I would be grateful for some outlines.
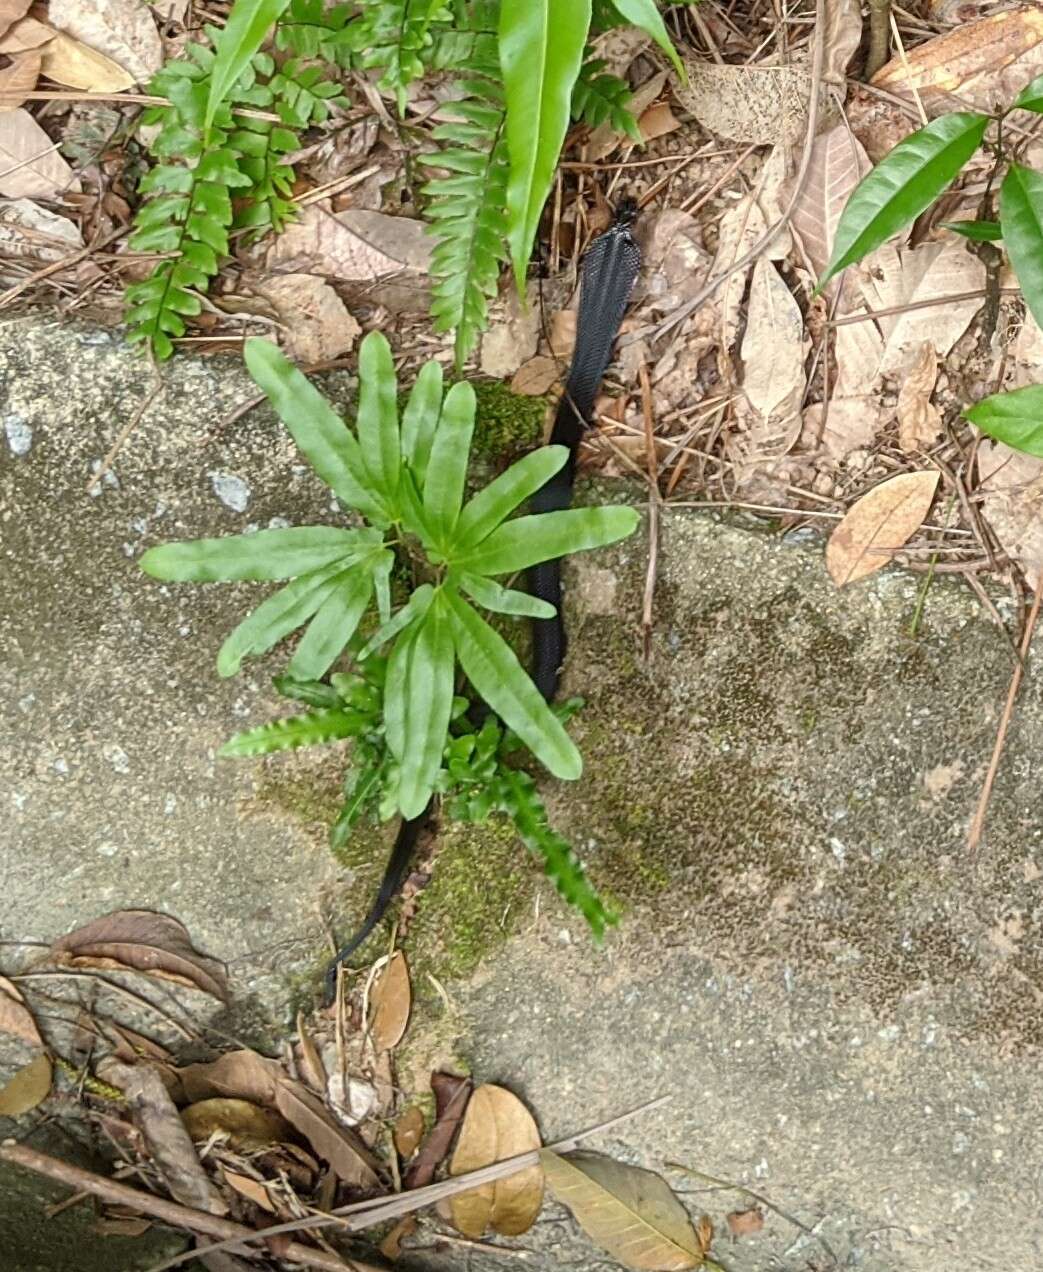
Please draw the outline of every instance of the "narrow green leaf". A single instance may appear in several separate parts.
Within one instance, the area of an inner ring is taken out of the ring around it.
[[[307,705],[315,707],[338,707],[341,702],[340,696],[331,685],[317,681],[300,681],[284,673],[273,677],[273,685],[280,694],[288,698],[304,702]]]
[[[493,612],[509,615],[536,618],[553,618],[556,612],[554,606],[524,592],[505,588],[491,579],[478,575],[463,573],[459,577],[459,585],[478,604]]]
[[[414,624],[401,633],[393,646],[388,660],[387,675],[384,690],[384,716],[385,734],[390,752],[398,761],[405,750],[406,721],[408,708],[407,695],[408,672],[418,628]]]
[[[412,648],[405,685],[406,699],[404,749],[400,757],[401,773],[398,791],[399,808],[403,816],[409,818],[419,816],[430,799],[440,767],[452,707],[455,655],[449,621],[440,598],[436,599],[419,626]]]
[[[443,372],[440,364],[433,360],[425,363],[418,373],[402,416],[401,441],[403,458],[413,471],[419,484],[423,486],[429,455],[441,413],[443,389]]]
[[[336,820],[330,830],[330,845],[335,850],[343,847],[346,843],[350,833],[358,821],[366,806],[375,795],[384,776],[384,765],[374,765],[361,773],[350,794],[345,799]]]
[[[355,509],[376,525],[386,527],[392,520],[389,508],[374,495],[358,442],[324,397],[272,342],[254,336],[245,342],[244,357],[251,376],[264,393],[318,474],[344,504]]]
[[[218,751],[220,757],[239,757],[259,755],[308,745],[321,744],[356,735],[365,725],[364,718],[353,712],[338,708],[329,708],[284,718],[236,735],[225,743]]]
[[[1001,241],[1003,236],[1001,226],[996,222],[984,220],[967,220],[969,221],[945,222],[941,223],[942,227],[950,230],[972,241]]]
[[[687,82],[685,69],[672,43],[655,0],[611,0],[613,6],[626,21],[643,31],[655,41],[671,61],[682,81]]]
[[[289,675],[300,680],[318,680],[326,673],[340,655],[355,632],[363,614],[368,606],[373,592],[373,576],[366,563],[361,563],[337,578],[337,587],[314,615],[288,667]]]
[[[943,115],[898,143],[855,189],[846,203],[837,228],[832,257],[817,285],[818,292],[833,275],[867,255],[919,215],[949,186],[981,143],[990,118],[975,113],[959,112]]]
[[[232,88],[261,46],[272,27],[290,0],[236,0],[224,27],[214,39],[215,51],[203,128],[209,131],[219,107],[227,98]]]
[[[1031,385],[1014,391],[989,396],[963,412],[981,431],[1016,450],[1043,458],[1043,385]]]
[[[277,580],[293,578],[338,560],[365,546],[376,532],[347,530],[334,527],[312,526],[257,531],[251,534],[169,543],[148,549],[138,563],[147,574],[163,580],[204,582],[242,580]]]
[[[466,381],[454,385],[446,395],[440,419],[431,449],[423,490],[425,517],[432,531],[443,544],[449,543],[460,512],[466,480],[468,460],[474,426],[476,400],[473,387]]]
[[[399,480],[400,444],[396,396],[397,388],[394,364],[390,347],[386,338],[381,332],[375,331],[367,335],[360,346],[359,359],[359,397],[357,428],[363,461],[374,485],[392,507]]]
[[[582,773],[582,762],[579,752],[505,641],[458,594],[446,589],[444,602],[451,617],[456,652],[464,671],[474,688],[550,772],[561,779],[576,780]]]
[[[591,0],[502,0],[500,7],[499,50],[506,102],[506,136],[511,165],[507,191],[508,239],[518,287],[522,289],[542,210],[551,185],[570,118],[572,92],[580,71],[591,18]]]
[[[450,555],[469,548],[479,543],[564,466],[570,454],[567,447],[554,445],[542,447],[524,456],[468,501],[462,511],[452,538]]]
[[[531,515],[509,521],[487,536],[482,543],[457,558],[453,563],[459,568],[475,574],[494,575],[522,570],[540,562],[557,558],[580,551],[606,546],[630,535],[640,522],[635,509],[624,507],[598,507],[567,510]]]
[[[1043,114],[1043,74],[1032,80],[1020,93],[1013,104],[1013,108],[1021,108]]]
[[[424,617],[435,595],[434,588],[429,584],[423,584],[415,590],[398,612],[381,626],[360,650],[359,659],[366,659],[379,647],[396,637],[410,625]]]
[[[1012,162],[1001,187],[999,201],[1000,224],[1006,250],[1022,290],[1026,303],[1037,323],[1043,325],[1043,174]]]
[[[343,571],[343,564],[336,562],[321,569],[299,577],[286,585],[266,600],[233,630],[220,649],[217,661],[218,674],[226,678],[238,672],[243,656],[265,652],[309,619],[319,608],[336,587],[336,579]]]

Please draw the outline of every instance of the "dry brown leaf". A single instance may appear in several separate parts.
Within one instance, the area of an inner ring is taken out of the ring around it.
[[[56,146],[25,109],[0,112],[0,195],[9,198],[52,198],[59,192],[79,191],[79,183],[68,164],[57,152]]]
[[[0,52],[12,55],[25,51],[40,48],[57,35],[54,29],[31,17],[25,17],[13,25],[0,39]]]
[[[681,127],[668,102],[661,101],[655,103],[642,112],[638,120],[638,125],[643,139],[647,142],[671,133]]]
[[[543,307],[534,288],[530,288],[526,304],[522,304],[516,289],[512,287],[498,310],[497,319],[483,335],[480,351],[480,368],[485,375],[501,379],[513,375],[523,363],[535,355],[539,344]]]
[[[99,1022],[99,1026],[114,1041],[116,1058],[127,1063],[134,1063],[140,1056],[161,1064],[168,1064],[173,1058],[167,1049],[150,1038],[113,1021]]]
[[[306,1083],[319,1093],[325,1091],[327,1080],[326,1070],[319,1050],[308,1029],[302,1012],[298,1011],[297,1018],[297,1029],[299,1040],[299,1070]]]
[[[447,1154],[470,1097],[472,1086],[470,1079],[451,1074],[434,1072],[431,1076],[431,1086],[436,1102],[435,1124],[427,1136],[422,1147],[405,1173],[403,1185],[406,1190],[424,1186],[432,1180],[435,1171]]]
[[[275,1213],[276,1209],[268,1195],[267,1189],[262,1182],[230,1170],[225,1166],[222,1171],[225,1182],[234,1190],[262,1209],[270,1213]]]
[[[411,1158],[419,1146],[425,1130],[425,1120],[423,1112],[418,1105],[411,1105],[396,1121],[393,1132],[396,1149],[403,1160]]]
[[[35,90],[41,66],[42,56],[40,50],[29,50],[13,58],[9,66],[0,69],[0,112],[12,110],[22,106],[28,94]]]
[[[694,58],[685,58],[688,84],[674,83],[673,91],[680,102],[710,132],[729,140],[750,144],[773,144],[779,141],[792,141],[804,134],[811,81],[809,69],[803,66],[743,66],[711,63]]]
[[[380,972],[372,991],[371,998],[373,1013],[370,1028],[375,1047],[379,1051],[392,1049],[401,1041],[408,1023],[412,1001],[412,995],[408,965],[402,951],[396,951]]]
[[[983,514],[1003,549],[1021,568],[1030,587],[1036,590],[1043,584],[1043,460],[1011,449],[1004,444],[985,439],[978,448],[977,458]]]
[[[25,1004],[25,998],[12,982],[0,975],[0,1031],[14,1036],[33,1047],[43,1047],[43,1041],[31,1012]]]
[[[283,1075],[282,1065],[247,1049],[222,1054],[216,1061],[189,1065],[176,1070],[187,1100],[191,1102],[221,1096],[243,1099],[266,1106],[274,1104],[277,1084]]]
[[[459,1175],[541,1146],[539,1131],[531,1114],[519,1098],[505,1088],[484,1083],[476,1088],[468,1106],[450,1167],[451,1175]],[[476,1240],[489,1229],[502,1235],[514,1236],[525,1232],[535,1221],[542,1204],[544,1185],[542,1168],[534,1165],[507,1177],[454,1196],[450,1200],[453,1221],[458,1230]]]
[[[574,1153],[565,1158],[545,1149],[540,1154],[549,1188],[557,1199],[568,1207],[589,1237],[616,1260],[639,1272],[684,1272],[702,1263],[704,1255],[685,1209],[663,1179],[652,1172],[589,1153]]]
[[[893,552],[901,548],[922,524],[931,507],[939,480],[939,473],[922,471],[899,474],[881,483],[856,502],[833,530],[826,547],[826,561],[828,572],[836,585],[841,586],[871,574],[889,564]]]
[[[416,1215],[409,1214],[399,1220],[384,1239],[379,1247],[382,1254],[388,1259],[394,1261],[401,1256],[401,1242],[416,1230],[417,1224]]]
[[[610,121],[606,120],[593,130],[585,148],[587,162],[597,163],[602,162],[622,144],[629,141],[626,135],[614,129]],[[627,108],[635,115],[639,117],[660,97],[666,84],[667,74],[663,71],[656,73],[634,91],[627,104]]]
[[[0,0],[0,37],[4,34],[9,28],[26,14],[33,0]]]
[[[100,93],[116,93],[134,86],[135,79],[116,62],[63,32],[55,31],[52,38],[42,45],[42,74],[64,86]]]
[[[800,307],[772,262],[761,256],[754,267],[747,314],[747,324],[741,348],[744,394],[754,410],[767,419],[775,417],[787,423],[799,409],[806,385],[804,365],[804,324]]]
[[[292,274],[271,275],[257,285],[256,291],[272,303],[283,326],[281,337],[286,352],[296,361],[307,364],[330,361],[350,352],[362,330],[360,325],[331,286],[321,278],[308,274]]]
[[[329,1163],[342,1181],[358,1188],[372,1188],[378,1184],[377,1163],[356,1135],[340,1126],[319,1099],[300,1084],[284,1078],[276,1085],[275,1102],[277,1109],[305,1138],[316,1152]]]
[[[696,1223],[695,1228],[696,1240],[704,1257],[708,1253],[713,1241],[714,1232],[712,1220],[706,1215],[702,1215]]]
[[[214,1134],[223,1134],[235,1150],[244,1152],[257,1150],[287,1140],[291,1133],[288,1123],[280,1116],[249,1101],[231,1098],[210,1098],[193,1103],[181,1110],[181,1119],[194,1142],[203,1144]]]
[[[823,81],[842,89],[842,96],[846,95],[846,70],[851,58],[860,45],[862,32],[861,0],[834,0],[825,6],[825,15],[823,39]]]
[[[221,963],[202,954],[193,947],[187,929],[175,917],[146,910],[126,910],[111,913],[93,921],[54,942],[49,953],[59,961],[74,966],[117,966],[193,986],[223,1001],[229,999],[225,969]]]
[[[644,265],[635,290],[635,299],[641,303],[643,318],[654,312],[667,312],[679,306],[692,297],[705,283],[711,259],[703,246],[702,227],[694,217],[678,208],[665,208],[650,215],[644,226]]]
[[[730,1234],[736,1237],[753,1235],[761,1231],[764,1225],[764,1218],[762,1213],[757,1207],[752,1207],[744,1211],[731,1212],[726,1217]]]
[[[0,1090],[0,1117],[17,1117],[37,1107],[49,1094],[53,1077],[51,1061],[46,1053],[42,1052],[16,1072]]]
[[[104,55],[132,77],[132,82],[144,85],[163,62],[163,49],[154,19],[148,7],[137,0],[49,0],[48,20],[54,27],[77,40],[87,47]]]
[[[766,220],[752,192],[742,198],[725,212],[719,223],[719,234],[717,250],[710,273],[712,278],[732,270],[737,261],[746,254],[767,229]],[[739,314],[749,275],[749,268],[733,272],[719,288],[717,301],[720,314],[721,346],[724,350],[730,349],[734,343],[738,328]]]
[[[806,181],[800,193],[792,214],[792,227],[799,239],[815,277],[820,277],[831,257],[837,225],[849,195],[871,166],[869,159],[861,145],[850,133],[846,125],[841,124],[816,138],[814,143]],[[835,277],[827,284],[826,293],[832,295],[842,280]]]
[[[90,1231],[102,1236],[113,1236],[133,1238],[140,1237],[152,1227],[152,1221],[143,1217],[118,1214],[108,1214],[96,1220],[90,1226]]]
[[[1008,108],[1019,91],[1043,70],[1043,11],[1037,5],[1003,12],[963,25],[923,43],[890,61],[873,77],[872,85],[909,96],[915,90],[929,116],[947,111],[972,109],[990,112]],[[959,103],[953,101],[952,94],[959,95]]]
[[[541,396],[549,392],[561,375],[561,365],[556,358],[545,355],[537,355],[521,365],[515,373],[510,383],[510,388],[513,393],[529,396]]]
[[[942,431],[942,421],[940,413],[930,400],[936,384],[938,372],[938,360],[933,344],[929,341],[925,341],[917,358],[901,382],[897,406],[900,448],[907,454],[925,450],[937,440]]]
[[[432,242],[419,221],[354,208],[334,215],[315,205],[309,205],[295,222],[276,238],[268,255],[268,266],[279,271],[324,275],[355,282],[370,282],[402,273],[427,276]]]

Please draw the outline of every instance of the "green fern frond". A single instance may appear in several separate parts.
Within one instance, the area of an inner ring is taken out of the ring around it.
[[[366,726],[365,718],[354,712],[340,708],[325,708],[280,719],[236,735],[227,741],[217,753],[222,757],[240,757],[266,754],[278,751],[325,743],[358,735]]]
[[[352,65],[352,33],[349,25],[354,17],[355,6],[351,4],[338,4],[327,10],[323,0],[292,0],[279,21],[275,34],[276,47],[299,58],[320,58],[334,65],[347,69]]]
[[[625,81],[610,73],[604,73],[605,61],[591,58],[583,66],[573,91],[571,111],[573,120],[585,122],[593,128],[607,121],[616,132],[623,133],[638,143],[643,141],[637,119],[627,107],[633,92]]]
[[[358,64],[365,69],[378,69],[383,72],[377,87],[395,93],[400,114],[404,114],[408,86],[423,75],[434,47],[434,30],[453,21],[454,15],[446,0],[362,0],[360,18],[350,27]]]

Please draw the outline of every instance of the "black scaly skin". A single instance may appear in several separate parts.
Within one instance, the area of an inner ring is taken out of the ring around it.
[[[579,441],[590,422],[594,404],[641,262],[640,251],[630,229],[638,210],[633,200],[622,201],[613,225],[595,240],[583,259],[575,348],[564,393],[557,411],[549,443],[568,446],[570,456],[564,467],[533,496],[529,509],[534,513],[567,509],[571,503]],[[547,701],[554,699],[567,646],[561,607],[561,558],[535,565],[528,573],[529,593],[556,606],[555,618],[533,620],[533,646],[532,679]],[[326,998],[331,1001],[335,993],[337,967],[367,939],[406,880],[419,835],[431,819],[431,804],[416,818],[402,821],[376,898],[362,925],[331,961],[326,975]]]

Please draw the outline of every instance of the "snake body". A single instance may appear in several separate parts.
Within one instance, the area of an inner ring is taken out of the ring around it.
[[[565,389],[556,413],[549,443],[568,447],[568,462],[530,499],[532,513],[567,509],[571,504],[579,443],[593,415],[594,405],[641,262],[641,252],[631,232],[637,209],[632,200],[622,202],[612,226],[594,240],[583,259],[575,346]],[[554,618],[533,620],[532,679],[547,702],[554,698],[566,650],[566,637],[562,609],[561,558],[539,564],[528,571],[528,591],[556,607]],[[363,923],[349,941],[340,948],[328,967],[326,987],[330,999],[335,986],[337,967],[367,939],[406,880],[418,838],[431,819],[431,803],[421,814],[401,823],[378,893]]]

